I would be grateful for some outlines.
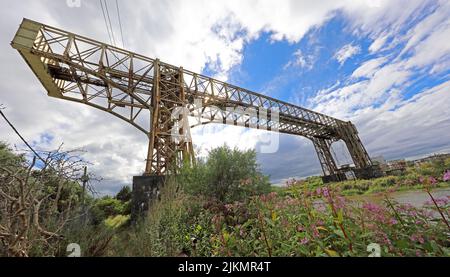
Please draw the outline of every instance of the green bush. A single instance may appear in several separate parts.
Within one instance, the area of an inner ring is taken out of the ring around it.
[[[130,213],[130,201],[126,202],[125,203],[117,199],[110,196],[105,196],[94,200],[92,205],[89,210],[90,216],[91,214],[93,224],[100,224],[110,217],[113,217],[119,215],[126,215]]]
[[[225,145],[225,146],[217,148],[211,151],[205,161],[199,160],[194,167],[185,166],[181,171],[178,181],[186,192],[192,195],[202,195],[209,198],[213,198],[224,203],[231,203],[235,201],[242,201],[253,195],[257,195],[270,192],[271,187],[268,178],[260,173],[256,160],[256,154],[255,150],[241,151],[237,149],[231,149]]]
[[[128,215],[115,215],[117,216],[112,216],[108,217],[105,221],[105,225],[108,227],[113,228],[118,228],[122,226],[127,223],[130,218],[130,216]]]
[[[121,201],[123,202],[127,202],[131,200],[132,196],[131,188],[128,186],[124,186],[117,194],[115,197],[116,199]]]
[[[177,256],[185,249],[185,245],[189,243],[189,228],[193,223],[189,224],[189,220],[195,219],[190,216],[190,207],[195,206],[195,201],[188,200],[186,195],[177,189],[177,185],[171,178],[165,185],[161,192],[161,201],[156,202],[151,206],[147,216],[138,222],[128,230],[120,233],[112,243],[112,251],[111,255],[118,256]]]

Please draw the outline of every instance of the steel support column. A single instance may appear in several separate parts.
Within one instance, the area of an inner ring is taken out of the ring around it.
[[[183,160],[193,161],[193,150],[191,141],[186,141],[186,138],[181,134],[190,131],[180,127],[176,135],[180,136],[175,139],[173,131],[175,124],[179,124],[183,126],[182,122],[187,119],[185,113],[179,111],[186,107],[186,101],[182,68],[176,70],[163,64],[157,59],[154,64],[154,83],[152,93],[152,104],[150,136],[146,168],[145,175],[166,175],[180,167]]]
[[[366,168],[371,166],[372,164],[371,160],[369,156],[358,135],[356,127],[350,122],[339,122],[339,131],[341,138],[345,143],[351,156],[355,166],[355,168],[360,169]]]
[[[333,175],[337,173],[338,171],[337,165],[331,153],[331,147],[332,141],[328,139],[313,137],[311,139],[313,143],[319,159],[324,175]]]

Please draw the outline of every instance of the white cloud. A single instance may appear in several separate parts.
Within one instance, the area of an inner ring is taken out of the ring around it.
[[[388,36],[386,35],[381,35],[380,37],[376,38],[370,46],[369,49],[370,52],[373,53],[379,51],[383,46],[388,38]]]
[[[361,118],[360,131],[367,140],[367,146],[371,149],[374,154],[382,154],[392,157],[404,157],[413,156],[419,154],[426,154],[432,151],[437,151],[449,147],[450,135],[448,131],[450,127],[450,93],[450,80],[444,83],[423,91],[411,99],[398,104],[399,108],[394,110],[388,109],[381,109],[371,108],[371,112],[366,115],[372,118]]]
[[[380,105],[392,98],[393,92],[404,90],[412,80],[408,80],[410,76],[430,66],[429,72],[438,73],[444,71],[450,56],[450,49],[449,44],[444,42],[450,35],[450,20],[441,14],[450,12],[450,4],[446,3],[441,7],[415,23],[404,36],[396,34],[396,40],[406,42],[398,55],[393,57],[389,56],[382,56],[366,61],[354,71],[345,86],[332,90],[326,89],[318,93],[316,97],[311,100],[313,106],[319,110],[340,117],[347,117],[363,112],[363,109],[376,105]],[[347,53],[343,49],[349,47],[344,47],[337,53]],[[404,53],[409,53],[406,59]],[[361,77],[367,80],[357,80]],[[404,15],[400,18],[409,18]],[[427,33],[423,34],[425,29]]]
[[[307,70],[311,70],[313,68],[315,57],[316,56],[312,54],[306,55],[305,56],[301,50],[302,49],[297,49],[293,54],[293,59],[288,62],[284,67],[284,69],[287,69],[291,67],[297,67],[302,68]]]
[[[448,69],[450,50],[444,41],[446,37],[450,36],[450,26],[448,18],[449,8],[448,2],[442,2],[441,6],[414,23],[406,27],[401,24],[394,24],[392,28],[396,30],[407,28],[404,35],[398,34],[390,28],[386,29],[381,37],[385,37],[388,32],[395,43],[404,42],[404,44],[398,44],[400,53],[396,56],[391,53],[368,60],[361,65],[344,81],[342,86],[321,90],[311,101],[311,108],[348,120],[356,122],[360,134],[368,149],[370,154],[375,155],[382,154],[389,158],[397,158],[427,154],[434,151],[449,149],[450,107],[450,81],[446,81],[450,75],[442,77],[445,82],[421,91],[411,91],[410,85],[414,83],[416,78],[420,78],[425,75],[432,78],[429,74],[438,74]],[[373,52],[379,51],[383,43],[379,42],[377,46],[372,48]],[[405,14],[399,17],[400,22],[409,17]],[[408,93],[416,95],[409,99],[404,95]],[[372,32],[378,32],[376,27]],[[365,30],[370,33],[369,29]]]
[[[450,36],[450,18],[446,25],[440,26],[431,32],[431,34],[425,39],[421,41],[418,45],[414,47],[414,56],[407,61],[406,67],[420,67],[425,66],[449,57],[450,51],[450,44],[448,43],[448,39]]]
[[[236,126],[229,126],[214,124],[209,124],[204,126],[196,127],[191,131],[192,139],[199,152],[195,154],[204,158],[210,150],[226,144],[232,148],[237,148],[243,150],[254,149],[258,141],[258,136],[260,135],[260,131],[251,129],[247,129]]]
[[[427,16],[421,21],[407,32],[405,39],[407,42],[403,49],[401,54],[406,53],[417,45],[431,34],[436,33],[437,29],[446,29],[446,25],[448,28],[449,20],[448,15],[450,12],[450,5],[448,2],[444,2],[441,6]]]
[[[346,45],[345,45],[339,50],[335,53],[334,57],[342,66],[345,62],[345,61],[353,56],[358,54],[361,52],[361,48],[359,46],[351,45],[353,44],[348,44]]]
[[[380,67],[380,66],[388,60],[384,57],[380,57],[382,58],[377,58],[369,60],[365,62],[360,66],[352,73],[351,77],[355,78],[364,77],[369,78],[373,77],[376,72]]]

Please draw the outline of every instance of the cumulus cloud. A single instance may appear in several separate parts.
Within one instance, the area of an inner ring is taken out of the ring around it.
[[[447,61],[441,57],[448,57],[450,53],[450,49],[447,44],[443,43],[443,38],[449,34],[450,28],[448,23],[448,19],[442,17],[442,12],[450,12],[450,4],[443,4],[442,10],[436,10],[420,21],[414,26],[410,26],[410,31],[403,36],[398,34],[396,40],[407,42],[401,50],[396,56],[388,55],[375,58],[366,61],[353,71],[346,85],[338,87],[334,89],[325,89],[319,92],[311,101],[313,106],[321,111],[343,117],[350,117],[368,107],[375,105],[379,105],[391,99],[396,98],[396,93],[400,90],[407,88],[410,81],[410,77],[421,70],[430,67],[436,68],[443,61]],[[428,34],[425,36],[420,32],[412,30],[423,29],[423,24],[427,25]],[[440,20],[432,19],[435,17],[443,19],[444,23]],[[429,26],[433,21],[435,26]],[[405,53],[410,53],[406,57]]]
[[[433,79],[433,75],[448,70],[448,58],[450,50],[443,40],[449,33],[450,28],[448,22],[449,7],[448,3],[442,3],[438,9],[434,9],[414,24],[408,26],[403,34],[396,34],[393,41],[404,41],[397,55],[388,54],[380,56],[369,60],[360,65],[343,83],[345,85],[322,90],[311,100],[312,108],[335,116],[354,121],[357,125],[369,151],[373,155],[382,154],[389,158],[397,158],[421,155],[436,151],[448,151],[450,138],[448,130],[450,122],[448,113],[450,100],[448,75],[440,77],[444,81],[418,91],[413,85],[416,79],[425,76]],[[413,97],[407,96],[413,93]]]

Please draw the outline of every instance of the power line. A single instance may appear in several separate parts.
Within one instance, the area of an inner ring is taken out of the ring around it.
[[[121,20],[120,14],[120,10],[118,2],[118,0],[116,0],[116,6],[118,18],[120,29],[121,38],[122,42],[122,47],[125,48],[123,32]]]
[[[108,1],[104,0],[105,8],[106,12],[110,27],[112,37],[114,45],[117,46],[116,43],[115,37],[114,36],[114,32],[112,26],[110,17],[108,7],[107,2]]]
[[[5,108],[0,103],[0,114],[4,119],[17,135],[32,152],[35,156],[36,157],[43,162],[45,168],[45,166],[46,166],[55,171],[57,171],[49,162],[43,159],[23,137],[10,121],[8,119],[4,113],[1,110]],[[98,194],[94,187],[90,184],[90,178],[88,177],[85,183],[85,181],[87,173],[86,171],[87,167],[85,167],[84,175],[83,176],[81,180],[83,183],[83,200],[84,198],[84,194],[86,187],[88,188],[90,192],[94,194]]]
[[[39,159],[45,164],[47,164],[47,161],[44,160],[31,146],[22,136],[14,126],[8,119],[4,113],[3,113],[0,108],[0,113],[1,115],[8,124],[14,131],[25,144],[35,155],[38,159]]]
[[[113,44],[113,41],[111,36],[110,31],[107,20],[105,12],[103,5],[102,0],[99,0],[101,7],[104,20],[108,35],[109,39],[111,44]]]
[[[0,105],[0,114],[3,118],[13,130],[17,135],[23,142],[32,152],[38,159],[44,163],[44,166],[46,166],[55,171],[57,171],[49,162],[43,159],[25,139],[19,132],[15,127],[8,119],[5,114],[1,111],[3,108],[4,110],[3,105]],[[97,193],[93,187],[91,186],[89,186],[89,190],[94,193]],[[89,177],[88,184],[89,184],[90,179]],[[85,172],[85,174],[84,177],[86,174]]]

